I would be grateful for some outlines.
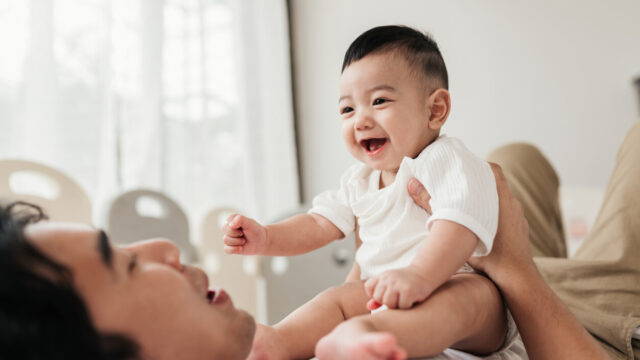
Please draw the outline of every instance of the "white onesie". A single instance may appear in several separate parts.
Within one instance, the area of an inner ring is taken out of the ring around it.
[[[361,279],[365,280],[388,270],[409,266],[421,244],[428,236],[431,223],[439,219],[449,220],[460,224],[471,230],[480,240],[472,256],[483,256],[491,251],[498,224],[498,195],[494,176],[489,164],[474,155],[457,139],[442,135],[420,153],[416,159],[404,158],[393,183],[387,187],[379,190],[380,172],[359,163],[350,167],[342,177],[339,189],[324,192],[315,197],[310,212],[324,216],[334,224],[347,236],[355,230],[356,218],[360,227],[359,232],[362,244],[355,255],[361,271]],[[500,350],[485,357],[478,357],[455,350],[449,349],[432,359],[488,359],[495,360],[528,359],[512,315],[505,308],[508,321],[506,341]],[[430,205],[433,212],[431,216],[413,201],[406,188],[408,181],[415,176],[425,187],[431,196]]]
[[[474,155],[457,139],[442,135],[426,148],[414,159],[404,157],[394,182],[389,186],[379,190],[380,171],[372,169],[363,164],[357,164],[349,168],[342,177],[339,189],[323,192],[314,198],[312,208],[309,212],[321,215],[337,226],[347,236],[355,230],[356,217],[360,228],[359,233],[362,243],[356,254],[356,260],[360,267],[362,279],[368,279],[387,270],[408,266],[414,258],[421,243],[427,237],[431,223],[435,220],[449,220],[460,224],[471,230],[480,239],[473,255],[478,256],[486,255],[491,249],[498,224],[498,199],[495,179],[489,164]],[[408,193],[406,185],[415,176],[425,187],[431,196],[430,205],[433,212],[431,216],[414,202]]]

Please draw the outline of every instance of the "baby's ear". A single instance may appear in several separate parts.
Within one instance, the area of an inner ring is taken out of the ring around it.
[[[450,112],[451,104],[450,97],[450,93],[445,88],[439,88],[433,91],[429,97],[428,102],[430,110],[429,124],[429,128],[433,130],[438,130],[443,126],[447,119]]]

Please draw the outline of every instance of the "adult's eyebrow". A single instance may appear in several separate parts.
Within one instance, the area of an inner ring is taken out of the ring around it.
[[[114,268],[113,267],[113,259],[112,261],[113,255],[112,248],[110,244],[109,240],[106,234],[103,230],[98,231],[97,245],[97,249],[105,266],[110,269]]]

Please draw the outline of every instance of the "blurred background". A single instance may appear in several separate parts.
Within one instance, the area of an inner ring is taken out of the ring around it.
[[[374,25],[405,24],[431,33],[439,44],[448,67],[453,108],[444,132],[462,139],[473,152],[482,157],[498,146],[515,140],[536,144],[550,159],[560,175],[568,241],[572,251],[587,234],[596,214],[623,135],[638,118],[640,107],[640,2],[633,0],[591,1],[563,0],[517,1],[503,0],[346,0],[0,0],[0,160],[23,159],[55,168],[77,182],[90,201],[92,223],[109,228],[109,212],[116,197],[130,190],[149,189],[168,196],[184,211],[189,230],[188,241],[196,247],[219,241],[218,236],[204,236],[205,217],[217,208],[220,217],[235,209],[266,223],[299,211],[319,192],[337,186],[341,173],[354,162],[342,143],[337,103],[340,68],[344,52],[354,38]],[[261,305],[247,304],[273,321],[326,285],[338,282],[348,269],[353,243],[346,242],[314,260],[265,262],[243,267],[256,279]],[[44,183],[28,176],[10,180],[12,191],[55,197]],[[198,257],[212,272],[226,259],[218,250],[217,258]],[[284,281],[286,272],[314,274],[313,285],[304,285],[304,276]],[[274,311],[273,304],[285,301],[282,288],[299,295]],[[322,264],[337,271],[317,274]],[[280,296],[263,294],[270,288],[280,291]]]
[[[173,0],[0,0],[0,157],[30,159],[58,168],[74,178],[89,193],[94,209],[94,221],[99,223],[107,200],[122,191],[139,187],[161,190],[179,202],[191,216],[198,217],[209,208],[223,204],[239,206],[257,216],[268,217],[297,205],[298,199],[287,39],[286,2],[275,1]],[[269,193],[278,193],[277,202],[261,190],[275,186]],[[278,142],[267,139],[278,131]],[[268,158],[278,153],[277,164]]]
[[[337,101],[337,81],[344,51],[355,37],[370,27],[385,24],[407,24],[431,33],[439,44],[449,71],[453,111],[443,131],[462,140],[477,155],[485,156],[496,146],[513,141],[527,141],[539,146],[555,165],[565,185],[605,186],[617,148],[626,132],[638,117],[638,97],[632,80],[640,75],[640,47],[635,45],[640,38],[640,2],[631,0],[597,1],[552,0],[530,1],[488,0],[478,1],[291,1],[294,57],[302,174],[305,200],[330,185],[352,161],[340,143]]]

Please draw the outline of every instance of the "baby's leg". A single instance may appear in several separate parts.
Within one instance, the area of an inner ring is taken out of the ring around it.
[[[316,349],[316,356],[321,359],[351,359],[357,357],[364,347],[371,348],[371,334],[380,335],[379,341],[384,341],[398,354],[395,343],[387,339],[389,335],[393,336],[401,348],[405,349],[410,357],[420,357],[437,355],[449,347],[477,354],[486,354],[498,350],[504,343],[506,332],[506,319],[501,297],[498,291],[491,281],[482,276],[474,274],[460,274],[455,276],[437,290],[424,302],[408,310],[384,310],[371,315],[358,316],[339,325],[327,336],[320,341]],[[379,358],[384,359],[390,357],[386,355]]]
[[[368,298],[364,289],[364,281],[356,281],[343,284],[324,291],[289,315],[276,325],[272,327],[260,325],[258,327],[249,359],[288,359],[309,358],[314,355],[314,349],[318,340],[329,333],[339,324],[350,318],[369,313],[366,305]]]

